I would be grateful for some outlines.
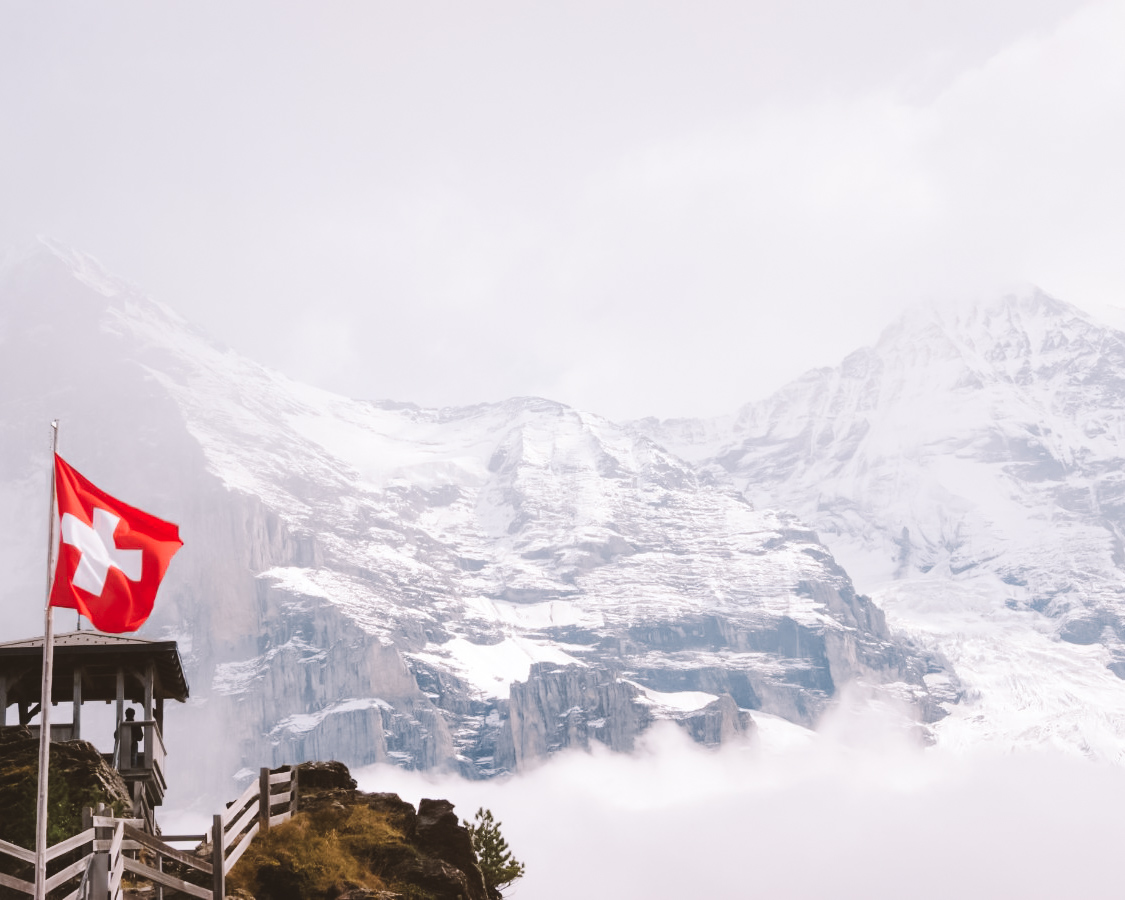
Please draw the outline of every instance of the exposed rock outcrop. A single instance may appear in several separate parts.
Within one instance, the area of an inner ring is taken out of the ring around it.
[[[343,763],[334,762],[299,765],[301,809],[291,821],[258,838],[230,874],[231,891],[243,890],[259,900],[339,900],[342,896],[360,900],[403,900],[407,897],[425,897],[429,900],[490,900],[468,831],[460,824],[449,801],[422,799],[417,810],[393,793],[366,793],[356,790],[356,783]]]
[[[132,804],[127,787],[116,770],[109,766],[95,747],[86,741],[68,741],[51,743],[48,785],[49,810],[48,841],[53,844],[80,831],[82,807],[95,808],[104,803],[120,814],[131,814]],[[34,849],[39,741],[25,725],[0,728],[0,839]]]

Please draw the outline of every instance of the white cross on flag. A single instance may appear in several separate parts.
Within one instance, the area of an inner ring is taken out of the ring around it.
[[[102,631],[116,633],[137,631],[151,612],[160,582],[172,557],[182,545],[176,526],[129,506],[100,490],[56,455],[56,489],[60,539],[58,558],[50,600],[50,606],[76,609]]]

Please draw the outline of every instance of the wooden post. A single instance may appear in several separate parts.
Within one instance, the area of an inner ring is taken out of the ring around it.
[[[6,712],[7,706],[7,683],[6,676],[0,675],[0,727],[5,727],[7,723],[7,716]]]
[[[88,896],[94,898],[106,898],[108,894],[109,876],[109,855],[106,851],[96,854],[91,866],[88,884]],[[92,818],[95,814],[100,816],[113,813],[100,803],[97,810],[87,808],[83,810],[82,826],[84,830],[93,824]],[[95,840],[103,840],[112,837],[112,829],[98,828],[95,831]]]
[[[223,823],[221,814],[214,814],[213,821],[212,842],[213,894],[214,900],[225,900],[225,875],[224,868],[225,856]]]
[[[144,695],[143,700],[143,714],[146,721],[153,721],[153,704],[155,669],[151,663],[145,670],[143,680]],[[153,725],[148,725],[143,728],[144,742],[144,750],[145,768],[152,772],[154,764],[154,754]]]
[[[124,670],[119,666],[116,675],[116,730],[115,734],[120,738],[120,728],[121,724],[124,720],[125,687],[124,682]]]
[[[293,815],[298,811],[298,793],[299,789],[298,778],[298,774],[299,770],[298,765],[294,764],[291,768],[291,802],[290,808]]]
[[[47,565],[44,636],[42,658],[43,667],[41,688],[39,758],[36,816],[35,885],[35,900],[46,900],[47,867],[46,862],[48,824],[47,820],[48,782],[50,747],[50,711],[52,695],[53,657],[53,608],[50,603],[53,574],[56,507],[56,460],[58,445],[58,420],[51,422],[52,432],[52,443]]]
[[[144,673],[144,697],[143,701],[144,709],[144,716],[146,720],[152,720],[154,708],[153,705],[155,672],[155,668],[151,663],[146,669]]]
[[[81,668],[76,665],[74,669],[73,680],[73,690],[72,703],[73,707],[72,724],[72,740],[77,740],[81,739],[81,716],[82,694],[82,675]]]
[[[263,834],[268,832],[271,808],[270,799],[270,771],[268,767],[262,767],[260,771],[259,786],[259,832]]]

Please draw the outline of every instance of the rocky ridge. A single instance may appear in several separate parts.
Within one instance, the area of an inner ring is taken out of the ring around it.
[[[1125,334],[1040,291],[1030,290],[982,303],[916,308],[886,330],[876,345],[852,353],[838,367],[813,370],[772,396],[722,419],[635,423],[636,428],[718,478],[727,478],[752,503],[790,508],[816,530],[853,577],[886,611],[891,625],[948,656],[972,699],[938,727],[950,743],[1054,744],[1072,752],[1125,761],[1125,590],[1122,586],[1125,551]]]
[[[417,808],[392,793],[366,793],[358,790],[346,766],[336,761],[299,765],[300,809],[294,819],[257,838],[229,875],[228,891],[260,900],[442,900],[489,900],[500,895],[487,889],[469,833],[446,800],[422,799]]]
[[[180,641],[194,697],[168,728],[220,736],[208,768],[229,775],[257,760],[341,758],[352,765],[387,761],[418,768],[449,767],[478,778],[518,768],[555,749],[600,741],[623,751],[656,719],[670,718],[707,743],[749,734],[756,710],[812,726],[843,683],[860,680],[908,705],[923,722],[941,717],[959,692],[938,651],[921,649],[889,631],[879,608],[859,593],[815,533],[792,514],[751,505],[723,474],[692,465],[637,430],[534,397],[444,411],[350,400],[292,382],[214,343],[181,318],[81,255],[49,244],[0,277],[0,373],[7,390],[0,402],[0,452],[6,464],[0,497],[26,516],[0,525],[14,595],[36,592],[39,500],[48,456],[32,423],[63,419],[63,455],[95,482],[179,523],[187,548],[175,561],[146,634]]]

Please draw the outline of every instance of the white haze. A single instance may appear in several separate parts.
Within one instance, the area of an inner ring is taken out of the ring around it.
[[[529,774],[496,783],[429,777],[381,765],[358,772],[361,789],[393,792],[416,804],[421,797],[450,798],[464,819],[482,805],[494,811],[515,854],[528,867],[526,876],[507,896],[559,900],[580,896],[631,898],[821,898],[993,900],[998,897],[1107,899],[1119,895],[1119,847],[1125,832],[1119,813],[1125,798],[1125,771],[1069,757],[1037,753],[957,757],[898,743],[853,745],[838,736],[825,735],[807,745],[769,751],[733,746],[717,752],[699,748],[671,725],[654,731],[636,756],[567,753]]]
[[[527,773],[486,782],[378,765],[353,771],[361,790],[394,792],[415,805],[424,797],[449,799],[464,820],[482,806],[493,810],[516,857],[527,866],[527,874],[505,896],[538,900],[602,897],[673,900],[686,897],[855,900],[1042,898],[1116,898],[1119,894],[1119,849],[1124,838],[1125,769],[1048,751],[954,753],[922,747],[899,712],[869,704],[849,689],[815,734],[777,718],[755,714],[761,732],[753,742],[706,750],[669,722],[652,728],[635,754],[565,752]],[[182,799],[160,816],[165,833],[203,832],[214,809],[188,806]]]
[[[1032,282],[1070,302],[1093,305],[1125,301],[1125,0],[944,0],[940,2],[761,2],[516,4],[218,3],[113,4],[94,1],[78,5],[0,4],[0,247],[44,232],[97,256],[249,356],[339,393],[442,405],[538,394],[612,417],[723,413],[868,342],[904,303],[950,295],[987,295],[1012,282]]]

